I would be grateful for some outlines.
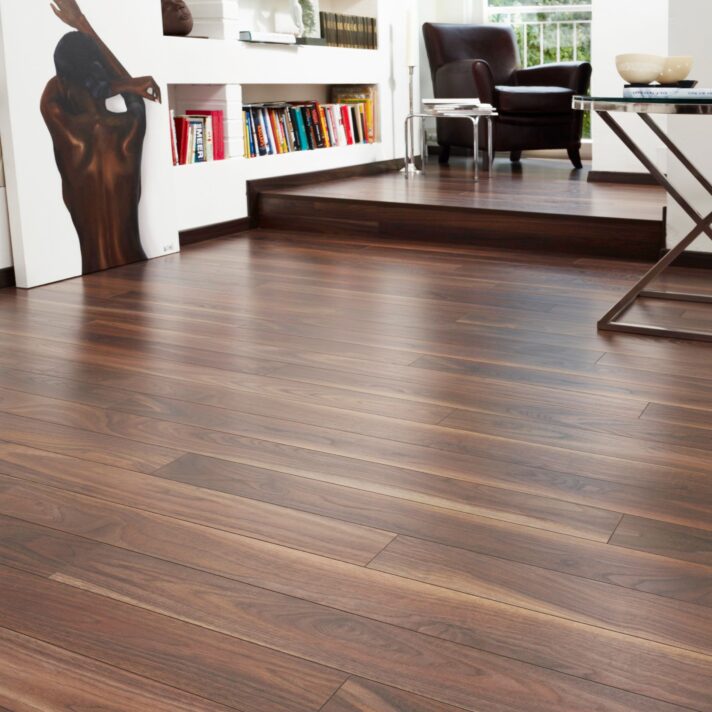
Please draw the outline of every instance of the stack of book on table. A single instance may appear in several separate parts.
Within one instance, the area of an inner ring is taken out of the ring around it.
[[[373,89],[367,87],[359,89],[345,88],[332,90],[332,102],[327,104],[314,101],[300,102],[280,102],[249,104],[243,106],[245,156],[249,158],[349,145],[376,143],[375,97]]]
[[[206,162],[225,159],[224,111],[211,111],[189,110],[185,114],[177,116],[171,110],[171,140],[174,165],[181,165]]]
[[[377,49],[378,45],[377,28],[377,22],[375,18],[326,12],[320,12],[321,34],[328,46],[348,48],[371,49]]]
[[[475,98],[454,98],[450,99],[437,98],[433,99],[422,99],[424,111],[430,113],[479,111],[486,112],[490,112],[494,110],[491,104],[481,102]]]
[[[655,85],[637,86],[632,85],[624,87],[623,97],[641,100],[649,99],[668,100],[672,101],[676,100],[687,101],[697,100],[705,102],[712,101],[712,88],[708,88],[693,86],[685,87],[673,86]]]

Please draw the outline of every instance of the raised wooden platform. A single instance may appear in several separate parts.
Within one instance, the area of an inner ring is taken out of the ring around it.
[[[587,180],[589,170],[573,171],[567,162],[530,159],[515,167],[505,160],[497,161],[492,179],[474,184],[471,165],[466,159],[453,159],[450,166],[442,167],[431,161],[428,173],[407,182],[399,172],[292,187],[266,190],[259,195],[258,218],[261,227],[309,231],[330,234],[337,232],[442,242],[463,242],[478,246],[647,260],[656,260],[664,246],[665,230],[664,217],[665,197],[662,190],[654,186],[591,184]]]

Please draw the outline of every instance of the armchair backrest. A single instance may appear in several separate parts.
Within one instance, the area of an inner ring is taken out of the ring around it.
[[[519,65],[519,51],[514,31],[510,26],[494,24],[478,25],[469,25],[434,23],[425,23],[423,27],[424,38],[434,84],[437,71],[445,65],[456,61],[482,59],[488,62],[493,72],[495,84],[508,84]]]

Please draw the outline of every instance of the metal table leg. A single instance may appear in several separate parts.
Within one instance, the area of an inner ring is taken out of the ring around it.
[[[473,125],[473,138],[474,160],[474,181],[475,183],[479,182],[479,116],[469,116],[470,119]]]
[[[690,232],[638,281],[636,285],[599,321],[598,328],[603,330],[653,335],[712,342],[712,333],[697,332],[690,330],[663,328],[618,320],[635,302],[640,297],[702,303],[712,303],[712,296],[684,293],[647,290],[648,285],[658,277],[703,233],[712,239],[712,213],[702,217],[630,137],[615,119],[606,111],[598,111],[601,118],[641,162],[656,180],[695,222],[695,226]],[[642,119],[690,173],[712,196],[712,185],[663,131],[651,117],[645,114],[640,114]]]

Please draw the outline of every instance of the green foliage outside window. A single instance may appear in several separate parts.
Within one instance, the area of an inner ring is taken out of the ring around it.
[[[588,5],[580,11],[556,12],[551,11],[518,13],[505,12],[501,13],[490,12],[490,22],[511,23],[515,29],[523,63],[526,57],[528,67],[544,63],[557,62],[557,35],[556,22],[563,22],[560,31],[560,62],[573,61],[575,57],[580,61],[591,61],[591,25],[579,23],[575,32],[573,21],[591,21],[590,0],[488,0],[490,10],[499,7],[510,10],[523,6],[539,6],[554,7],[562,5]],[[590,116],[587,112],[584,122],[584,136],[590,138]],[[544,22],[543,35],[539,25],[524,24]],[[578,51],[574,53],[574,41]]]

